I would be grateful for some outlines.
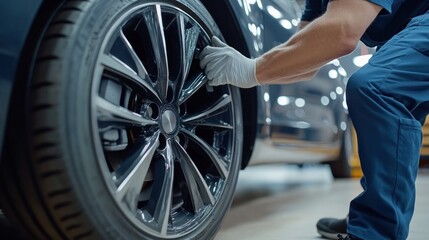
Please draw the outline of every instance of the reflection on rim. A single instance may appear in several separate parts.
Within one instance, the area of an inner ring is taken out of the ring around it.
[[[181,9],[167,4],[154,3],[141,5],[127,11],[116,21],[106,37],[99,55],[94,78],[92,106],[93,110],[94,141],[99,154],[98,158],[112,195],[128,219],[145,232],[157,237],[165,238],[182,236],[196,229],[212,212],[226,187],[233,155],[234,119],[233,104],[228,87],[210,87],[205,84],[207,80],[201,70],[196,56],[200,50],[209,43],[209,36],[200,25]]]

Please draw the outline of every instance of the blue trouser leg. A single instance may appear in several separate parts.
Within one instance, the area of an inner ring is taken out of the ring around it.
[[[417,175],[421,143],[421,126],[426,116],[429,112],[429,13],[413,19],[407,27],[383,46],[371,59],[369,63],[350,78],[347,88],[347,101],[350,115],[357,133],[358,139],[359,154],[364,175],[364,191],[350,203],[348,232],[357,237],[367,240],[389,239],[400,240],[408,238],[409,224],[413,215],[415,200],[415,182]]]

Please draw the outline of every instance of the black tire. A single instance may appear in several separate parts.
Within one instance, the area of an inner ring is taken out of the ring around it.
[[[353,144],[352,125],[350,120],[348,124],[347,123],[347,128],[344,132],[342,136],[341,148],[340,153],[338,159],[329,162],[330,169],[332,174],[335,179],[348,178],[352,177],[351,176],[351,159],[353,155]]]
[[[210,239],[214,237],[232,201],[240,165],[242,146],[242,115],[239,89],[227,86],[211,87],[205,84],[207,80],[198,65],[197,55],[199,50],[208,44],[212,35],[221,35],[210,15],[197,0],[160,0],[156,1],[122,0],[67,1],[53,19],[43,39],[35,64],[27,108],[29,130],[22,137],[14,135],[21,130],[11,123],[7,141],[8,150],[3,162],[0,195],[2,207],[8,216],[25,228],[32,239]]]

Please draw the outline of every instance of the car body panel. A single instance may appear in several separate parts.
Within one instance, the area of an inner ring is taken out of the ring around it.
[[[0,2],[0,9],[8,9],[0,14],[0,65],[5,67],[0,68],[0,157],[3,150],[7,129],[7,122],[14,111],[22,111],[22,106],[12,101],[14,89],[17,88],[16,92],[20,93],[20,101],[25,94],[25,87],[31,73],[32,65],[34,54],[37,50],[39,42],[48,22],[56,10],[65,0],[4,0]],[[25,119],[17,119],[21,124],[25,124]]]
[[[21,54],[23,49],[31,27],[39,9],[43,2],[42,0],[35,0],[29,1],[19,0],[17,4],[17,0],[2,0],[0,3],[0,9],[8,9],[0,14],[0,36],[0,65],[2,66],[0,69],[0,146],[0,154],[2,149],[7,119],[7,115],[9,108],[11,95],[13,86],[16,76]]]

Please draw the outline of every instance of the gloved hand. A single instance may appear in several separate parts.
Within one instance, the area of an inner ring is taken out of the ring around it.
[[[256,59],[249,59],[231,47],[224,43],[218,37],[212,37],[212,46],[207,46],[201,53],[199,57],[200,59],[200,67],[204,69],[207,77],[209,80],[209,85],[214,86],[229,84],[242,88],[249,88],[260,85],[256,78]]]

